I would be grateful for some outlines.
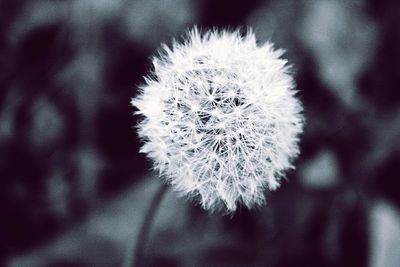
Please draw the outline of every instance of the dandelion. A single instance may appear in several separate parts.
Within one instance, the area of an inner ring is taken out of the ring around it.
[[[154,162],[154,168],[181,194],[198,199],[203,208],[209,210],[223,209],[228,213],[233,213],[240,204],[250,209],[265,202],[265,189],[273,190],[277,189],[287,170],[294,168],[293,161],[299,153],[298,145],[299,137],[303,127],[302,105],[295,96],[296,92],[287,61],[281,58],[284,50],[275,50],[270,42],[258,45],[254,34],[250,29],[242,36],[239,31],[208,31],[202,34],[196,28],[188,32],[182,44],[174,41],[171,48],[163,44],[160,54],[152,59],[154,71],[145,78],[145,84],[141,86],[139,95],[131,101],[142,118],[138,126],[138,133],[143,141],[142,151]]]

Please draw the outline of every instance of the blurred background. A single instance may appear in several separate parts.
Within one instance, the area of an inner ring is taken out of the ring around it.
[[[151,69],[150,57],[163,42],[168,44],[190,26],[228,28],[252,26],[261,44],[268,39],[287,51],[285,57],[293,64],[300,97],[305,107],[306,125],[301,144],[301,155],[296,163],[297,169],[289,174],[281,189],[269,195],[267,206],[253,211],[240,210],[233,218],[205,212],[193,204],[168,191],[158,204],[151,222],[148,239],[143,248],[140,266],[395,266],[400,262],[400,92],[400,2],[396,0],[255,0],[251,1],[227,0],[0,0],[0,266],[120,266],[136,260],[134,253],[146,214],[161,185],[144,156],[138,153],[140,144],[133,127],[137,121],[129,102],[145,74]]]

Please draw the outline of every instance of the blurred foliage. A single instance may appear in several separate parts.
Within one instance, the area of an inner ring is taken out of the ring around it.
[[[143,156],[138,154],[139,145],[133,126],[136,121],[129,103],[142,77],[150,68],[149,58],[161,42],[168,42],[191,25],[225,27],[252,26],[261,41],[270,39],[286,50],[288,61],[293,62],[300,96],[304,104],[307,123],[302,142],[302,154],[297,163],[299,172],[292,172],[282,189],[270,195],[270,203],[263,211],[241,213],[233,219],[207,215],[193,207],[179,208],[182,202],[165,200],[147,248],[149,261],[156,266],[173,266],[197,264],[212,265],[211,260],[219,260],[219,266],[249,265],[263,266],[266,261],[278,266],[366,266],[368,252],[367,216],[370,202],[381,197],[400,207],[398,173],[400,156],[400,94],[398,90],[400,75],[400,27],[400,2],[393,0],[367,0],[333,1],[324,0],[216,1],[74,0],[52,1],[2,0],[0,7],[0,262],[32,250],[81,223],[105,202],[118,197],[129,188],[134,188],[149,166]],[[106,240],[99,250],[122,257],[121,248]],[[142,203],[127,197],[120,210],[131,206],[144,208],[148,198]],[[89,258],[80,265],[69,258],[69,266],[93,266]],[[174,227],[168,214],[182,223],[179,228]],[[95,260],[97,253],[85,255]],[[137,228],[139,223],[136,219],[131,227]],[[109,262],[118,266],[119,260]]]

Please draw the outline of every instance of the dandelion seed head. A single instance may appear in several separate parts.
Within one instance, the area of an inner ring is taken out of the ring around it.
[[[160,54],[153,58],[153,71],[145,80],[145,84],[141,86],[139,95],[131,101],[142,118],[138,126],[138,133],[143,141],[142,151],[153,161],[154,168],[180,193],[198,199],[202,207],[208,210],[223,209],[228,213],[234,212],[240,204],[250,208],[265,203],[265,189],[273,190],[277,189],[287,170],[294,168],[293,161],[299,154],[298,143],[303,127],[302,105],[296,97],[295,85],[287,61],[281,58],[283,51],[274,49],[272,44],[268,42],[258,46],[254,33],[249,29],[243,36],[239,31],[208,31],[202,34],[196,28],[188,32],[184,42],[180,43],[174,41],[171,48],[163,44]]]

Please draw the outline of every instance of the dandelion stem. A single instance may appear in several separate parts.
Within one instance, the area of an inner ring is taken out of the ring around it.
[[[137,240],[136,245],[130,252],[127,259],[125,260],[124,267],[128,267],[143,266],[144,257],[145,249],[153,223],[153,221],[157,213],[159,207],[166,192],[167,187],[165,184],[161,184],[151,201],[150,205],[146,213],[141,227],[139,233]]]

